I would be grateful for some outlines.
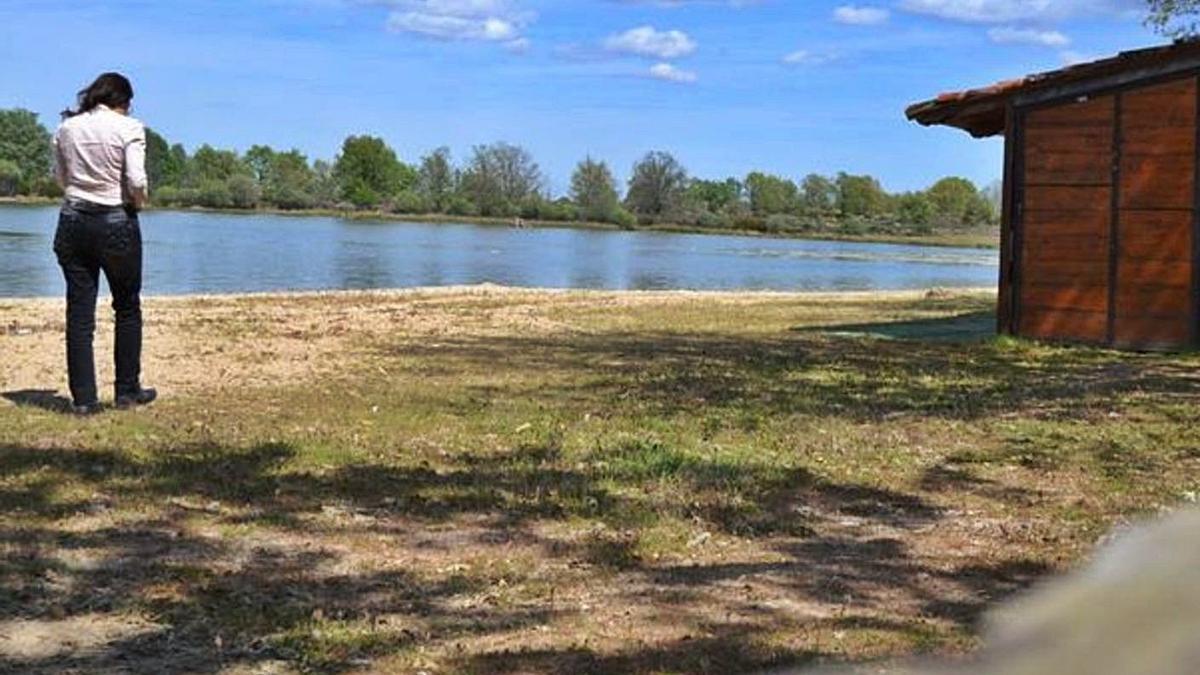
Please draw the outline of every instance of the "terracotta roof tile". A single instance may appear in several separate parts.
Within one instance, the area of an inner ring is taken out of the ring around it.
[[[1008,101],[1018,93],[1065,83],[1116,74],[1153,64],[1168,63],[1175,59],[1200,56],[1200,40],[1185,40],[1162,46],[1124,52],[1110,58],[1003,81],[984,87],[940,94],[934,99],[910,106],[906,112],[908,118],[924,125],[947,125],[963,129],[978,137],[1002,134],[1006,126],[1005,113]]]

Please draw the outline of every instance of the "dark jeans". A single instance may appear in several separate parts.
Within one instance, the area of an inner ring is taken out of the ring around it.
[[[116,207],[106,207],[78,202],[67,202],[61,210],[53,248],[64,274],[67,288],[66,335],[68,369],[71,393],[76,405],[86,405],[98,402],[93,349],[96,303],[99,272],[103,270],[112,294],[112,306],[115,312],[115,396],[134,394],[140,389],[140,368],[142,337],[140,298],[142,278],[142,246],[139,222],[135,212]]]

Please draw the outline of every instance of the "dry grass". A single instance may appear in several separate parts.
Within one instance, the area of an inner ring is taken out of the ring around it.
[[[0,302],[0,458],[0,668],[24,672],[734,672],[819,662],[876,662],[915,653],[958,653],[975,647],[978,616],[997,600],[1079,560],[1115,520],[1174,505],[1200,488],[1197,358],[1050,347],[989,337],[988,294],[864,294],[558,293],[476,288],[437,291],[156,299],[147,302],[147,381],[162,387],[165,399],[150,409],[80,421],[60,414],[62,304],[46,301]],[[98,363],[108,362],[108,324],[101,324]]]

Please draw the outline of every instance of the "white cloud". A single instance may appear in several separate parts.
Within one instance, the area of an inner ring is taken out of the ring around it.
[[[527,38],[521,37],[506,42],[503,44],[504,48],[513,53],[524,53],[531,47],[531,41]]]
[[[398,32],[410,32],[438,39],[453,40],[473,40],[504,41],[518,39],[518,28],[513,24],[500,18],[473,19],[444,15],[423,14],[418,12],[397,12],[390,15],[386,24],[389,29]]]
[[[651,26],[642,26],[609,37],[605,42],[605,48],[611,51],[619,52],[660,59],[672,59],[692,54],[697,48],[697,43],[685,33],[677,30],[659,31]]]
[[[1025,29],[1010,27],[998,27],[988,30],[988,36],[994,42],[1000,44],[1027,44],[1051,47],[1067,47],[1072,40],[1060,31],[1050,30]]]
[[[698,5],[725,5],[736,8],[740,8],[758,5],[767,0],[608,0],[619,4],[638,5],[649,5],[666,8],[675,8]]]
[[[957,21],[976,23],[1008,23],[1024,21],[1053,21],[1080,15],[1121,12],[1132,8],[1138,4],[1137,0],[901,0],[900,7],[907,11]]]
[[[695,83],[698,79],[698,75],[694,72],[681,69],[670,63],[663,62],[652,65],[648,72],[649,76],[655,79],[678,83]]]
[[[879,25],[888,21],[891,13],[886,9],[876,7],[847,5],[838,7],[834,12],[834,20],[839,23],[862,26]]]
[[[523,51],[529,47],[529,40],[522,35],[525,26],[535,18],[533,14],[522,10],[510,0],[395,0],[391,3],[395,8],[388,17],[386,25],[390,31],[408,33],[440,40],[486,41],[499,43],[512,51]]]
[[[786,65],[793,66],[809,66],[822,65],[831,62],[836,58],[833,54],[827,53],[815,53],[808,50],[798,50],[787,54],[782,58],[782,62]]]

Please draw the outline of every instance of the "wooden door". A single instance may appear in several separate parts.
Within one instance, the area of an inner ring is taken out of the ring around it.
[[[1123,92],[1119,99],[1120,140],[1119,207],[1117,215],[1113,341],[1117,346],[1147,348],[1181,346],[1192,342],[1193,228],[1196,193],[1195,179],[1197,92],[1196,79],[1189,79]]]

